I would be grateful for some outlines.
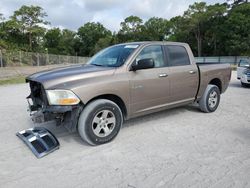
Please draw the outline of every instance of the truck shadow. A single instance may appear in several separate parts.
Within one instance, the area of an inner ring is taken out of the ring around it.
[[[230,82],[229,87],[242,88],[243,88],[240,83],[241,82],[237,83],[239,82]]]
[[[153,113],[148,115],[138,117],[125,121],[123,127],[128,127],[144,123],[145,122],[150,122],[148,121],[156,122],[157,120],[164,119],[168,117],[176,115],[185,113],[187,111],[193,112],[197,113],[198,112],[202,113],[197,106],[193,105],[190,105],[186,106],[178,107],[174,108],[165,110],[158,112]]]
[[[246,89],[250,89],[249,85],[248,87],[244,86],[242,86],[240,82],[230,82],[229,87],[239,88]]]
[[[47,129],[56,136],[56,137],[59,141],[59,143],[62,139],[65,142],[75,142],[79,143],[83,145],[89,146],[88,144],[83,141],[82,140],[77,132],[70,132],[63,126],[57,126],[55,121],[51,121],[49,122],[38,124],[33,124],[33,127],[43,127]]]
[[[188,111],[195,112],[195,113],[199,112],[202,113],[197,106],[189,105],[190,106],[177,107],[175,108],[162,111],[153,113],[148,115],[142,116],[125,121],[122,128],[128,128],[132,126],[139,126],[147,122],[157,123],[158,120],[164,119],[168,117],[184,113]],[[49,122],[40,124],[34,124],[30,127],[44,127],[50,131],[58,138],[59,142],[61,141],[69,143],[72,142],[76,142],[82,145],[89,146],[88,144],[83,141],[77,132],[72,132],[74,133],[69,132],[64,126],[56,126],[56,123],[53,121]]]

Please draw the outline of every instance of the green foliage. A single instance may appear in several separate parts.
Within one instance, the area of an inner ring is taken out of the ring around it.
[[[78,29],[78,33],[79,40],[76,42],[78,43],[77,45],[79,53],[77,54],[84,56],[92,56],[94,53],[94,49],[97,42],[102,38],[111,37],[112,33],[101,24],[100,23],[88,22]]]
[[[25,83],[25,76],[16,76],[18,77],[13,77],[4,79],[0,79],[0,85],[15,84]]]
[[[67,55],[75,55],[75,51],[74,48],[76,32],[66,29],[63,29],[62,32],[61,39],[59,43],[59,47],[58,47],[60,51],[60,54]]]
[[[145,22],[143,29],[143,35],[145,36],[145,40],[154,41],[161,41],[167,39],[167,38],[170,34],[170,23],[168,20],[161,18],[153,17],[151,18]]]
[[[184,14],[184,19],[188,20],[187,21],[188,26],[187,27],[190,33],[191,33],[195,36],[197,43],[198,56],[201,56],[202,50],[202,45],[204,33],[206,31],[205,29],[205,25],[210,17],[209,12],[207,8],[207,6],[205,2],[202,2],[198,3],[194,3],[194,4],[189,6],[189,8]]]
[[[216,5],[211,5],[207,7],[208,14],[209,18],[206,23],[205,27],[205,31],[203,41],[204,39],[203,46],[203,56],[208,54],[209,55],[223,55],[224,47],[224,43],[220,42],[223,37],[224,33],[224,28],[225,28],[224,24],[226,17],[227,8],[226,4],[214,4]]]
[[[58,28],[54,28],[47,31],[44,37],[44,43],[45,51],[51,54],[71,55],[75,55],[75,48],[74,50],[75,39],[76,33],[67,29],[62,30],[62,31]]]
[[[48,15],[43,11],[42,7],[30,5],[32,6],[27,6],[23,5],[20,9],[16,10],[11,18],[10,23],[11,21],[11,27],[9,27],[15,30],[15,31],[22,34],[22,37],[24,40],[25,36],[28,36],[28,40],[29,50],[34,51],[35,49],[39,49],[38,46],[40,38],[42,37],[45,31],[45,29],[40,25],[46,25],[49,23],[43,19]]]
[[[228,16],[225,22],[225,28],[227,33],[224,34],[225,44],[225,52],[230,55],[249,55],[250,53],[250,3],[246,3],[235,6],[229,11]]]
[[[242,55],[250,55],[250,3],[246,0],[229,0],[221,4],[208,5],[204,2],[197,2],[189,6],[182,16],[178,16],[174,17],[169,20],[162,18],[153,17],[143,21],[140,17],[132,15],[124,19],[120,24],[120,31],[112,33],[100,23],[89,22],[78,28],[77,32],[66,29],[61,29],[57,28],[47,29],[45,26],[49,24],[45,19],[47,15],[41,7],[37,6],[23,6],[16,10],[8,20],[0,12],[0,49],[6,49],[39,52],[67,55],[92,56],[93,54],[110,45],[123,42],[138,41],[160,41],[164,40],[184,42],[189,43],[196,56]]]
[[[121,25],[121,28],[119,32],[118,33],[117,37],[119,42],[137,41],[140,41],[141,37],[142,39],[141,34],[143,26],[143,20],[140,18],[136,16],[130,16],[126,18],[125,19],[120,25]]]
[[[46,49],[48,53],[55,54],[59,54],[60,52],[60,50],[58,48],[60,41],[62,38],[61,30],[58,28],[55,28],[48,30],[45,35],[44,38],[44,46]]]

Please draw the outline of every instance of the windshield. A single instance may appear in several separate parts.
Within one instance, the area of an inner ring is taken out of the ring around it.
[[[250,64],[248,60],[240,60],[239,65],[241,67],[250,67]]]
[[[89,64],[98,66],[117,67],[122,66],[131,54],[139,45],[131,44],[133,45],[125,45],[113,46],[105,49],[96,54],[88,63]]]

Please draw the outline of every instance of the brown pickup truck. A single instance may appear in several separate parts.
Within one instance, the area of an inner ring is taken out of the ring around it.
[[[220,95],[227,89],[231,76],[230,64],[199,64],[195,62],[192,52],[188,44],[183,43],[165,42],[136,42],[121,44],[109,47],[96,54],[87,64],[77,65],[36,73],[27,77],[26,80],[30,85],[31,93],[28,97],[30,111],[35,122],[43,122],[52,120],[56,120],[57,124],[65,125],[71,131],[78,131],[83,140],[92,145],[107,143],[116,137],[123,123],[122,121],[135,117],[144,115],[162,110],[197,102],[202,112],[214,112],[218,107],[220,100]]]

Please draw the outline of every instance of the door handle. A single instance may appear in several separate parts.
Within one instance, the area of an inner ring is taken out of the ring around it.
[[[193,70],[190,70],[189,73],[191,74],[195,74],[197,72]]]
[[[159,74],[160,79],[161,77],[165,77],[169,76],[165,73],[163,73]]]

